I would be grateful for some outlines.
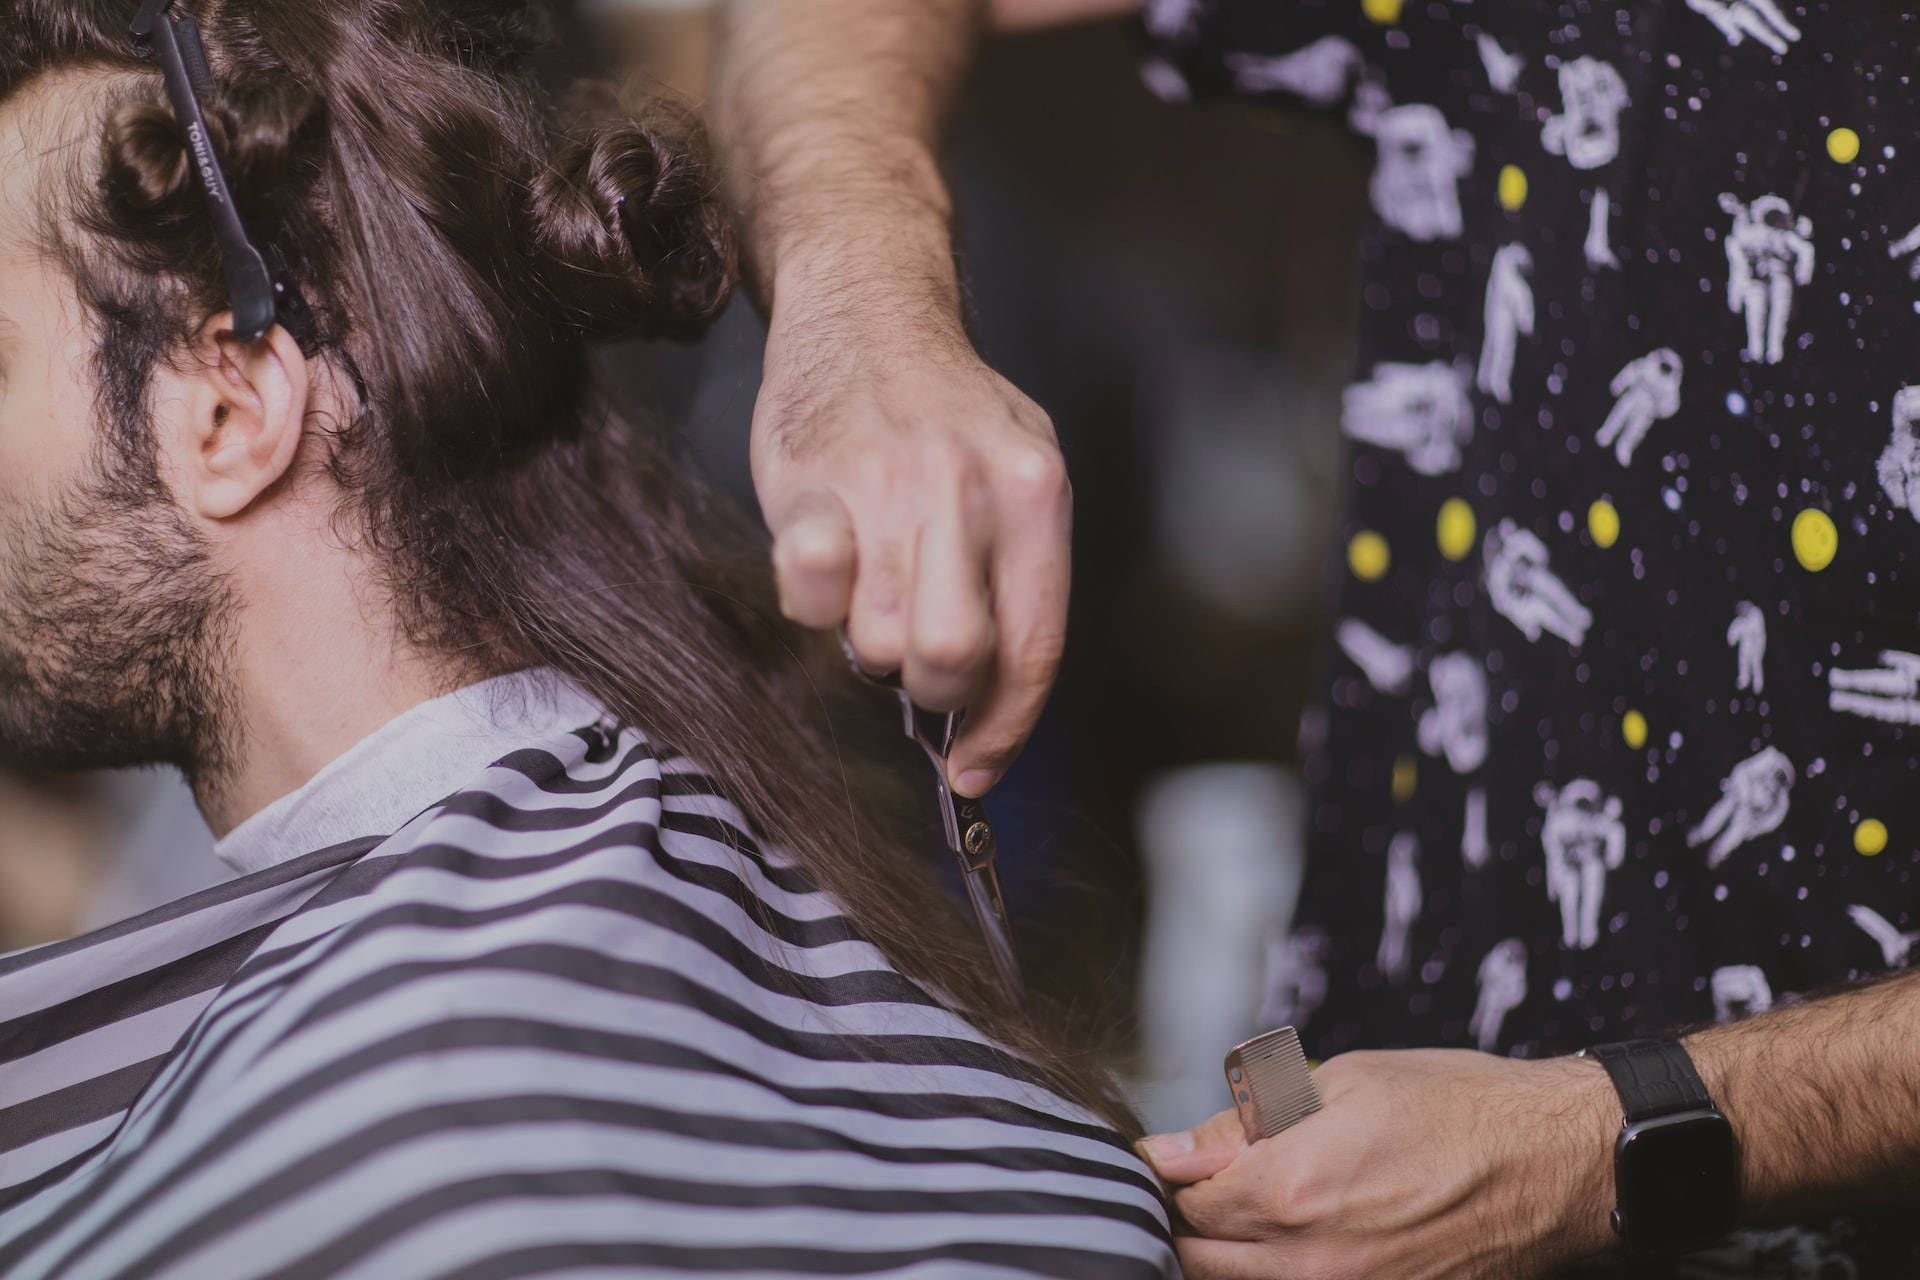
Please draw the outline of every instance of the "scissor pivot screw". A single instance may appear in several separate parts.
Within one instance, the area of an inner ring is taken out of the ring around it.
[[[975,822],[967,830],[964,836],[964,842],[967,852],[976,857],[984,855],[992,846],[993,834],[988,824],[984,822]]]

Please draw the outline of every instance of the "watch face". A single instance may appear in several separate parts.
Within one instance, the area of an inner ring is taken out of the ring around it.
[[[1691,1112],[1631,1124],[1624,1130],[1616,1146],[1616,1185],[1621,1235],[1629,1248],[1640,1253],[1671,1254],[1712,1244],[1734,1226],[1737,1203],[1737,1165],[1733,1134],[1727,1119],[1717,1112]]]

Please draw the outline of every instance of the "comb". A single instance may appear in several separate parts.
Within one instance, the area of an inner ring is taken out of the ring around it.
[[[1248,1143],[1274,1136],[1321,1109],[1321,1102],[1295,1028],[1281,1027],[1236,1046],[1225,1058],[1225,1072]]]

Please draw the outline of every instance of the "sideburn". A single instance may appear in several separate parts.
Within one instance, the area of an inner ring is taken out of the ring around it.
[[[0,528],[0,761],[53,772],[171,764],[184,770],[199,791],[216,790],[226,768],[233,702],[222,673],[231,647],[231,599],[204,546],[176,508],[159,474],[145,392],[154,365],[109,332],[97,355],[103,425],[85,476],[44,510]]]

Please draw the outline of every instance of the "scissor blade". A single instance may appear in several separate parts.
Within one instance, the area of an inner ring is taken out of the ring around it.
[[[1018,1004],[1025,1006],[1026,992],[1017,957],[1013,948],[1009,924],[996,872],[990,864],[977,870],[966,870],[963,863],[963,880],[991,960],[1002,984]]]

